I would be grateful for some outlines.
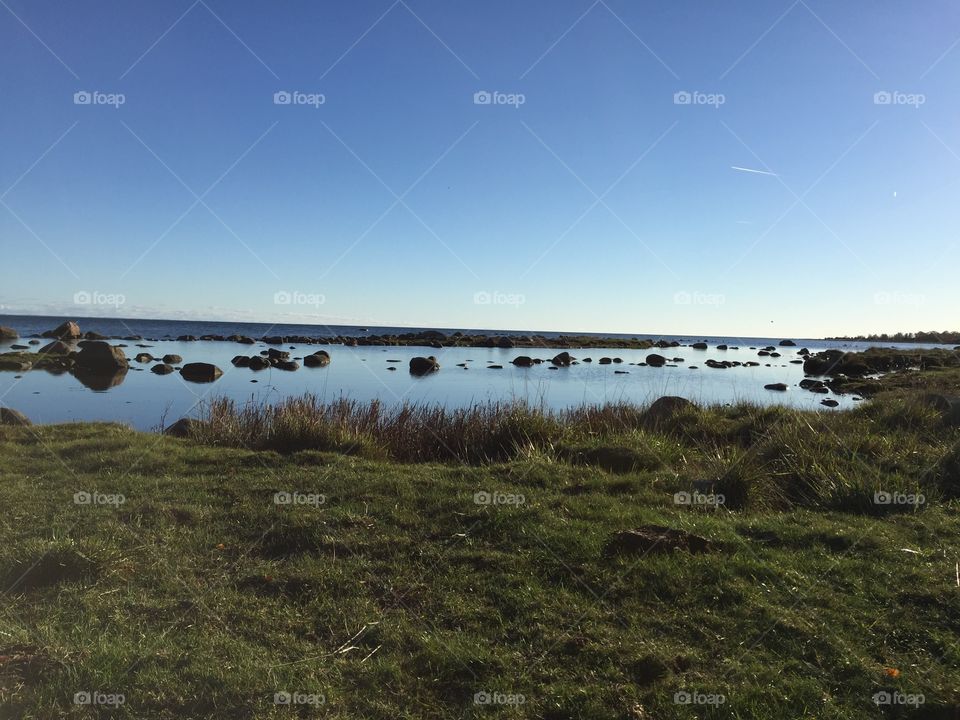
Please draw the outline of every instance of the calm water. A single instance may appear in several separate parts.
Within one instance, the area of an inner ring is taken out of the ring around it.
[[[578,360],[590,356],[595,362],[551,371],[547,363],[530,368],[516,368],[508,363],[519,354],[550,359],[558,349],[359,347],[302,345],[285,348],[296,358],[324,347],[333,361],[325,368],[304,368],[291,372],[269,369],[258,372],[232,366],[229,360],[237,354],[253,355],[268,347],[263,344],[245,345],[229,342],[182,342],[161,338],[181,335],[240,334],[258,338],[265,334],[322,336],[362,334],[358,327],[319,327],[315,326],[102,319],[77,319],[82,329],[109,335],[142,335],[147,349],[127,340],[126,355],[131,358],[142,350],[158,357],[168,353],[182,355],[184,363],[200,361],[216,363],[225,373],[215,383],[197,384],[184,381],[178,372],[162,377],[148,371],[152,364],[132,363],[121,383],[105,391],[91,391],[70,374],[54,375],[39,370],[24,373],[0,372],[0,404],[20,410],[39,423],[90,420],[120,421],[147,431],[199,411],[204,401],[217,396],[271,403],[289,396],[310,392],[327,399],[346,397],[362,401],[376,398],[387,404],[405,401],[460,407],[486,401],[523,400],[557,409],[581,404],[626,401],[645,404],[663,395],[679,395],[703,404],[745,401],[826,410],[818,403],[827,396],[839,400],[841,409],[855,404],[851,397],[815,395],[795,386],[803,377],[802,366],[789,363],[801,346],[813,352],[832,347],[863,349],[870,343],[842,343],[796,338],[797,348],[779,348],[782,358],[758,357],[756,348],[779,343],[780,338],[683,337],[628,335],[622,336],[711,343],[707,352],[685,347],[669,348],[661,354],[686,359],[676,367],[651,368],[628,364],[640,362],[652,351],[593,348],[570,351]],[[0,324],[16,328],[22,340],[0,343],[0,353],[58,325],[62,318],[0,316]],[[422,379],[410,375],[407,368],[410,357],[435,354],[443,369]],[[761,367],[718,370],[704,366],[707,359],[761,362]],[[418,329],[369,327],[369,334],[412,332]],[[764,384],[782,382],[792,387],[785,393],[764,390]],[[603,356],[623,358],[622,364],[598,365],[596,361]],[[739,346],[739,350],[716,351],[717,343]],[[502,370],[487,369],[488,364],[503,364]],[[538,333],[550,337],[558,333]]]

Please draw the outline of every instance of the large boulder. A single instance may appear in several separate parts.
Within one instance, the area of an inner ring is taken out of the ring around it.
[[[129,365],[122,348],[114,346],[104,341],[83,341],[80,343],[81,349],[75,359],[76,366],[88,371],[109,374],[126,371]]]
[[[436,371],[440,369],[438,362],[434,356],[422,357],[417,356],[411,359],[409,363],[409,370],[412,375],[425,375]]]
[[[174,365],[182,363],[182,357],[178,355],[174,354],[165,354],[162,359],[163,363]]]
[[[568,367],[573,360],[572,356],[566,351],[560,353],[553,357],[551,362],[554,366],[561,367]]]
[[[534,362],[532,358],[528,356],[523,355],[517,357],[510,362],[515,366],[520,367],[530,367],[534,365]]]
[[[0,340],[15,340],[19,338],[17,331],[12,328],[4,326],[0,326]]]
[[[705,342],[696,342],[691,345],[692,348],[698,350],[704,350],[708,349],[708,344]]]
[[[199,383],[212,382],[218,379],[223,373],[220,368],[210,363],[198,362],[185,364],[181,369],[180,373],[185,380]]]
[[[58,339],[62,340],[69,339],[79,339],[82,335],[78,324],[73,321],[66,321],[54,329],[45,332],[40,336],[47,338]]]
[[[784,339],[779,342],[779,346],[784,347],[791,347],[796,346],[796,342],[792,340],[788,339]]]
[[[8,425],[27,426],[32,425],[32,422],[22,413],[13,409],[4,407],[0,407],[0,425]]]

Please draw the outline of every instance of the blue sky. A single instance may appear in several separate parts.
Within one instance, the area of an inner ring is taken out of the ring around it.
[[[919,3],[804,0],[733,2],[362,0],[348,3],[193,0],[57,3],[47,0],[0,0],[0,155],[0,243],[6,268],[0,288],[0,312],[626,332],[806,336],[957,327],[960,116],[960,7],[946,0]],[[296,100],[278,105],[274,94],[285,92]],[[476,102],[482,92],[498,93],[490,103]]]

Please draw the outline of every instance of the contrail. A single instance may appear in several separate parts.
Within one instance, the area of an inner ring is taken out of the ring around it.
[[[756,174],[778,177],[776,173],[755,169],[742,167],[738,166],[732,166],[730,168],[738,171]]]

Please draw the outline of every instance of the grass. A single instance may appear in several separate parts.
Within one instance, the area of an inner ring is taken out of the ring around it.
[[[874,704],[878,691],[924,697],[916,717],[954,718],[960,707],[960,589],[958,581],[960,434],[922,405],[894,396],[850,412],[822,414],[744,406],[687,410],[654,427],[641,409],[625,406],[584,408],[557,416],[515,406],[460,413],[415,406],[397,410],[300,398],[280,408],[214,406],[210,434],[182,440],[107,424],[0,427],[0,592],[0,717],[29,718],[567,718],[657,720],[688,718],[911,718],[912,708]],[[613,553],[611,540],[626,529],[664,526],[710,540],[709,552],[663,551]],[[717,510],[675,504],[675,493],[695,491],[705,479],[728,501]],[[84,690],[125,696],[123,705],[79,705],[72,700]],[[875,491],[925,495],[923,505],[876,505]],[[678,705],[677,692],[725,698],[723,705]],[[274,704],[282,691],[324,703]],[[476,704],[477,692],[494,698],[519,704]],[[75,504],[74,494],[97,493],[95,504]],[[295,493],[296,504],[275,504],[276,493]]]

